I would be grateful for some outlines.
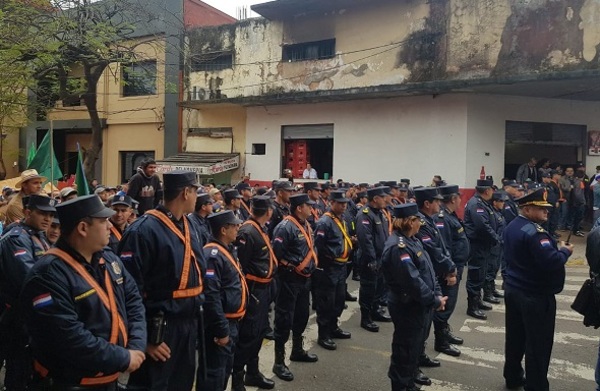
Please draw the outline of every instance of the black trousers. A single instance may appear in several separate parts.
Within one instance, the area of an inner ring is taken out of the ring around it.
[[[447,324],[449,320],[455,309],[458,300],[459,288],[463,273],[464,269],[464,265],[456,265],[457,277],[457,283],[452,286],[447,286],[445,279],[438,278],[442,292],[442,295],[448,297],[444,311],[437,311],[433,312],[433,318],[434,326],[437,324]]]
[[[288,341],[290,334],[290,330],[295,335],[299,336],[303,334],[307,325],[309,316],[310,304],[311,278],[307,278],[296,273],[294,271],[282,270],[279,276],[278,284],[280,284],[276,301],[275,310],[274,332],[275,340],[284,343]]]
[[[359,304],[361,311],[362,317],[369,317],[372,312],[378,308],[378,302],[381,298],[384,292],[381,286],[384,284],[382,274],[378,271],[371,270],[367,265],[361,265],[360,272]]]
[[[414,376],[418,368],[419,357],[423,350],[423,336],[427,328],[427,323],[431,321],[430,312],[431,308],[424,308],[417,303],[413,302],[405,304],[395,302],[394,300],[390,300],[388,304],[388,309],[394,325],[394,331],[392,343],[392,352],[390,365],[387,376],[391,379],[392,391],[402,391],[414,385]]]
[[[4,385],[8,391],[14,391],[27,390],[27,388],[33,373],[33,369],[32,365],[33,361],[30,351],[27,347],[29,342],[29,338],[21,322],[13,322],[9,325],[3,326],[0,332],[0,342],[4,355],[6,370],[5,374]]]
[[[500,268],[504,255],[503,246],[499,244],[495,244],[497,245],[493,246],[490,252],[490,256],[486,271],[486,275],[485,279],[486,283],[491,284],[495,283],[495,279]]]
[[[330,338],[332,333],[338,326],[338,317],[342,314],[345,303],[346,284],[347,270],[346,265],[334,264],[324,265],[322,270],[317,270],[312,277],[312,283],[316,290],[317,304],[317,321],[320,338]]]
[[[202,365],[198,365],[196,380],[196,391],[203,391],[207,390],[216,391],[222,391],[226,389],[232,371],[235,351],[239,333],[239,320],[229,320],[229,341],[227,345],[223,346],[217,345],[214,341],[215,336],[210,333],[205,333],[206,369],[206,381],[203,375],[204,370]]]
[[[246,313],[239,326],[239,337],[235,351],[233,367],[234,372],[243,371],[245,366],[248,366],[248,373],[255,373],[258,371],[259,355],[263,340],[269,326],[268,312],[271,301],[271,284],[263,284],[251,281],[248,281],[249,289],[251,295],[246,309]]]
[[[167,323],[167,328],[165,336],[165,342],[171,350],[171,358],[165,362],[155,361],[148,356],[138,371],[133,372],[130,376],[127,389],[152,391],[165,390],[191,390],[193,386],[196,363],[196,348],[198,336],[198,322],[196,318],[168,318]]]
[[[506,313],[505,318],[506,328],[504,376],[507,382],[514,382],[520,379],[523,374],[522,360],[525,355],[525,371],[527,382],[525,390],[532,391],[545,391],[549,390],[547,375],[551,356],[555,326],[556,306],[555,296],[551,294],[534,294],[506,285],[505,290],[505,297]]]
[[[490,257],[491,246],[485,244],[481,244],[476,242],[472,242],[471,245],[470,257],[468,263],[468,269],[466,287],[467,292],[469,297],[480,297],[483,286],[484,285],[487,267]]]

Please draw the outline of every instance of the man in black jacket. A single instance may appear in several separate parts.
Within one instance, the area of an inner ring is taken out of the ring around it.
[[[154,209],[158,204],[162,197],[162,191],[159,178],[155,173],[156,173],[157,166],[155,160],[149,158],[143,160],[140,166],[137,170],[137,173],[132,176],[128,184],[127,195],[136,200],[140,203],[138,207],[139,215],[144,214],[147,210]]]

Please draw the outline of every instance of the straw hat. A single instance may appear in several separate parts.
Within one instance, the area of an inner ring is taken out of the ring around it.
[[[20,180],[15,184],[15,188],[19,189],[23,183],[29,180],[36,179],[40,179],[40,177],[43,181],[47,181],[47,178],[38,174],[37,170],[33,169],[22,171]]]

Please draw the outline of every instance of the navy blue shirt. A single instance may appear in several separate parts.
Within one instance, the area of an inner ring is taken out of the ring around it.
[[[475,244],[491,246],[501,242],[501,236],[499,236],[496,229],[494,213],[493,209],[488,202],[482,199],[480,195],[476,194],[466,203],[464,218],[464,224],[467,236],[471,242],[471,245]]]
[[[538,224],[522,216],[518,216],[506,228],[504,232],[504,252],[506,263],[506,271],[505,284],[529,292],[541,294],[556,294],[562,291],[565,279],[565,265],[571,253],[565,247],[559,250],[553,237]]]
[[[421,219],[421,226],[419,232],[414,236],[421,241],[425,250],[428,253],[437,275],[444,276],[455,271],[456,267],[445,244],[441,234],[434,221],[433,216],[427,216],[419,211],[418,217]]]
[[[467,263],[470,251],[470,244],[468,239],[462,222],[455,212],[451,212],[447,209],[444,208],[435,218],[436,226],[441,234],[446,245],[446,246],[450,252],[452,260],[457,266],[463,266]]]

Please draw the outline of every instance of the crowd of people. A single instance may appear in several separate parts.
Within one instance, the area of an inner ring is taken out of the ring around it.
[[[551,222],[564,201],[578,196],[564,196],[560,182],[567,177],[570,192],[580,188],[572,170],[542,172],[542,183],[504,179],[499,189],[490,178],[477,180],[474,196],[466,203],[463,220],[457,213],[463,204],[461,190],[436,175],[430,186],[411,186],[409,179],[369,183],[272,181],[271,186],[252,186],[246,179],[233,186],[202,186],[193,172],[175,171],[165,174],[160,182],[154,160],[145,160],[126,186],[119,188],[96,185],[92,195],[77,196],[77,189],[67,187],[51,197],[41,194],[45,179],[32,170],[23,171],[16,194],[6,190],[5,228],[0,241],[0,302],[0,352],[6,363],[5,387],[9,390],[113,390],[126,387],[117,382],[119,373],[128,373],[127,390],[191,390],[225,390],[230,379],[233,391],[243,391],[247,385],[271,390],[276,384],[259,370],[259,354],[264,337],[275,340],[273,373],[282,381],[295,380],[287,361],[314,363],[319,357],[304,348],[304,334],[312,307],[317,317],[319,346],[331,351],[353,335],[339,326],[346,301],[359,301],[361,328],[368,332],[379,332],[378,322],[394,322],[390,376],[392,390],[416,390],[432,382],[420,368],[441,366],[439,361],[426,356],[424,347],[433,325],[436,351],[458,357],[463,339],[453,333],[449,322],[458,301],[460,283],[466,268],[467,315],[484,320],[488,311],[505,296],[494,283],[499,270],[505,282],[507,329],[507,361],[504,375],[509,389],[527,384],[531,390],[548,390],[546,375],[550,354],[546,345],[553,332],[552,306],[535,307],[555,294],[573,245],[556,241],[561,223]],[[553,285],[535,276],[535,267],[547,267],[553,265],[547,276],[557,272]],[[574,217],[563,224],[578,235],[580,212],[570,212]],[[348,277],[360,282],[358,299],[347,291]],[[543,320],[545,327],[535,338],[529,332]],[[534,257],[538,264],[526,265],[527,257]],[[290,337],[292,342],[289,357],[285,347]],[[520,366],[525,353],[526,371]]]

